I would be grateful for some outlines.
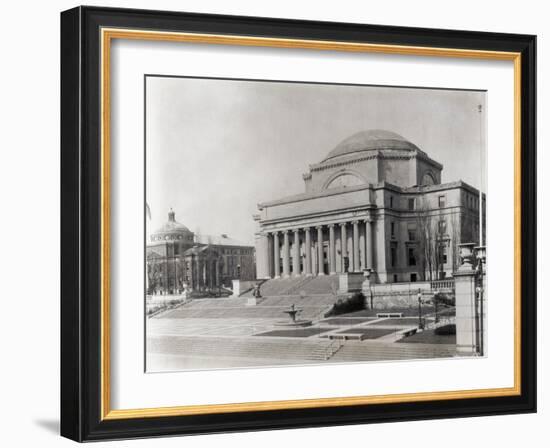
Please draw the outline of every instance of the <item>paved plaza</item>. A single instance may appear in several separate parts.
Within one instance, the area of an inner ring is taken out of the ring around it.
[[[149,372],[174,370],[251,367],[363,361],[378,361],[402,359],[419,359],[455,356],[455,345],[453,337],[434,339],[427,337],[419,338],[406,344],[399,344],[418,331],[418,316],[386,317],[347,315],[315,319],[310,326],[297,328],[281,324],[288,322],[284,306],[247,306],[242,299],[199,299],[147,319],[147,368]],[[427,324],[433,323],[433,317],[423,316]],[[240,314],[247,317],[233,317]]]

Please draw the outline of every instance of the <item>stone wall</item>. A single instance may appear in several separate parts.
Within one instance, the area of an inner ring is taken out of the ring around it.
[[[401,283],[375,284],[371,285],[370,289],[363,292],[367,297],[367,302],[370,302],[370,291],[372,291],[372,301],[374,309],[382,309],[418,307],[418,292],[421,291],[423,301],[430,300],[434,297],[430,282],[415,282],[413,283]]]
[[[239,297],[246,292],[253,288],[255,284],[262,283],[255,280],[234,280],[236,279],[232,280],[232,285],[233,295],[230,297]]]

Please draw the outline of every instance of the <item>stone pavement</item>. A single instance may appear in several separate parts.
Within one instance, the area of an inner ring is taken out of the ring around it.
[[[147,371],[154,371],[271,366],[308,364],[323,362],[351,362],[408,359],[419,359],[454,356],[455,346],[441,345],[435,348],[430,344],[394,344],[407,332],[416,329],[417,321],[416,317],[396,318],[358,317],[337,316],[318,320],[307,331],[275,325],[288,319],[283,313],[273,313],[272,307],[264,308],[266,317],[258,317],[260,307],[254,307],[255,313],[250,313],[245,317],[235,317],[239,308],[245,309],[241,303],[227,301],[219,302],[216,317],[188,317],[184,307],[147,319]],[[217,307],[211,301],[193,305],[204,310]],[[232,312],[225,314],[229,308]]]

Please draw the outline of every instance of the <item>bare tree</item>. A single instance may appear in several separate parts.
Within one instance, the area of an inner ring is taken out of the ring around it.
[[[196,243],[200,243],[201,237],[201,231],[200,227],[196,227],[195,231],[194,232],[194,242]]]
[[[450,237],[451,263],[452,267],[452,272],[456,271],[460,265],[460,256],[458,247],[460,243],[460,227],[456,213],[453,213],[450,218],[450,227],[449,231]]]
[[[148,285],[149,289],[148,293],[151,294],[161,286],[161,275],[163,266],[156,257],[152,256],[148,259],[147,267]]]
[[[429,206],[424,197],[422,200],[417,202],[415,218],[416,216],[417,234],[417,261],[422,271],[425,280],[432,281],[433,263],[434,260],[433,255],[433,227]]]

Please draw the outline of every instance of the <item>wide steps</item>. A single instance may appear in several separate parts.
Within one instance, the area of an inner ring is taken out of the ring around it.
[[[165,336],[159,337],[150,337],[147,341],[147,351],[151,353],[158,353],[185,356],[208,357],[233,357],[244,358],[326,361],[325,357],[329,346],[332,342],[327,340],[307,339],[292,340],[287,338],[276,339],[257,336],[244,338]],[[424,359],[448,357],[452,357],[456,355],[455,347],[451,345],[433,344],[408,344],[382,343],[371,343],[367,342],[353,343],[348,342],[342,345],[340,349],[330,358],[330,362],[358,362],[409,359]]]
[[[340,350],[334,354],[331,359],[335,361],[342,362],[374,361],[402,359],[424,359],[431,358],[452,357],[456,354],[456,349],[454,345],[432,344],[404,344],[388,343],[384,344],[368,343],[348,344],[344,344]]]
[[[186,308],[197,308],[226,307],[241,307],[246,305],[248,299],[242,298],[202,298],[200,299],[193,299],[187,302],[185,305]]]
[[[262,297],[294,295],[306,295],[329,294],[335,294],[338,288],[339,279],[338,275],[326,275],[322,276],[301,276],[284,278],[270,279],[262,283],[259,288]],[[253,291],[249,291],[241,297],[253,297]]]
[[[147,342],[147,352],[189,356],[214,357],[237,357],[271,359],[286,359],[307,360],[317,346],[325,346],[330,344],[326,341],[293,341],[286,339],[277,340],[267,339],[265,337],[239,338],[205,337],[201,338],[193,337],[165,336],[159,338],[155,337],[149,338]]]
[[[175,309],[160,314],[157,318],[179,319],[192,318],[274,318],[286,319],[287,315],[283,312],[293,305],[302,310],[298,317],[308,319],[318,318],[321,313],[337,301],[334,295],[326,295],[306,296],[294,295],[265,297],[260,300],[257,306],[247,306],[247,298],[219,299],[195,299]]]

